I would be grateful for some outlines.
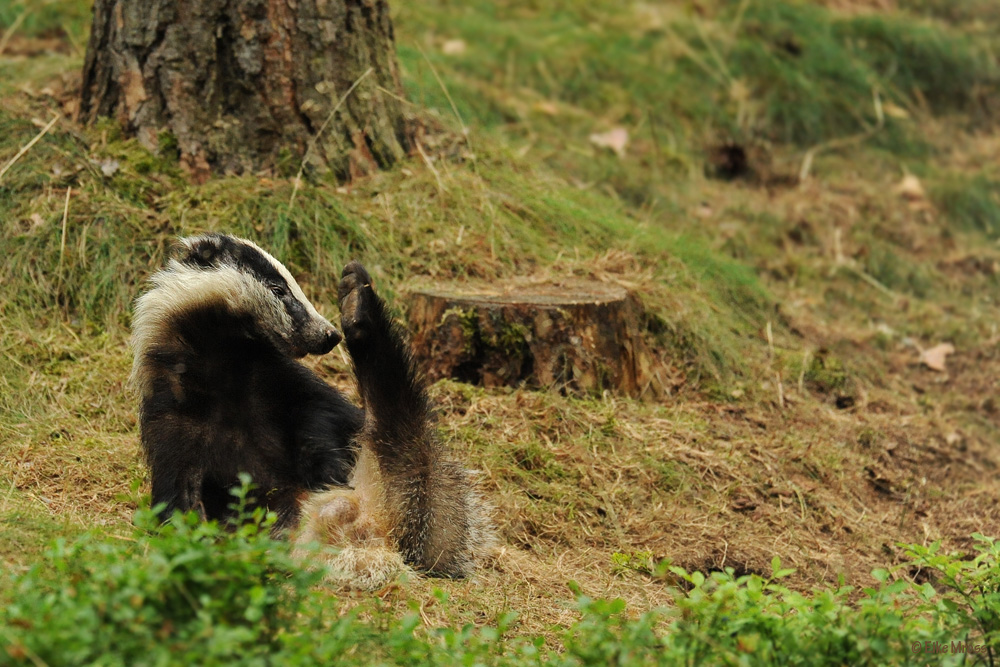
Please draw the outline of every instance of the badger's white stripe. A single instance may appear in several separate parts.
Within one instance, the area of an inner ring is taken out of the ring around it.
[[[229,237],[235,241],[246,245],[256,250],[271,263],[273,267],[282,277],[286,282],[294,298],[303,304],[310,318],[323,319],[299,286],[286,267],[272,255],[250,240],[233,236]],[[182,240],[188,248],[193,248],[197,243],[206,240],[208,236],[200,236],[196,237],[190,237]]]
[[[220,264],[207,267],[190,265],[171,259],[165,268],[153,275],[150,281],[151,288],[136,301],[133,319],[131,345],[134,356],[130,384],[144,396],[151,390],[147,356],[156,344],[166,342],[164,337],[175,336],[174,319],[192,308],[213,305],[225,308],[235,315],[249,315],[258,326],[259,332],[267,336],[279,349],[288,350],[294,325],[283,304],[257,277],[235,265],[229,257],[220,257]],[[329,323],[316,310],[285,266],[250,240],[229,236],[233,242],[250,247],[266,259],[285,281],[291,294],[304,308],[311,322],[330,327]],[[210,235],[181,238],[180,243],[191,253],[201,243],[217,244],[217,239]]]
[[[213,305],[224,307],[235,315],[248,314],[258,324],[260,331],[269,336],[281,348],[287,348],[294,324],[280,300],[263,284],[251,274],[229,264],[207,268],[191,266],[171,259],[165,268],[153,275],[150,281],[151,289],[137,299],[133,318],[131,347],[134,356],[130,385],[143,396],[151,391],[147,354],[166,335],[174,334],[173,319],[194,307]],[[251,241],[243,239],[233,239],[258,251],[285,280],[292,295],[305,309],[311,320],[325,322],[284,265]],[[182,238],[181,243],[191,250],[200,242],[210,241],[211,237]]]

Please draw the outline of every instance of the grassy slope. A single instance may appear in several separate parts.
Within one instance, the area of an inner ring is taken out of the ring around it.
[[[571,274],[618,282],[637,289],[655,320],[649,335],[663,361],[661,381],[670,396],[652,405],[614,397],[575,399],[528,391],[487,391],[446,382],[434,386],[444,438],[485,475],[487,493],[499,506],[506,552],[476,583],[421,582],[386,597],[402,606],[415,598],[431,622],[486,621],[477,609],[520,609],[522,630],[540,632],[571,617],[565,581],[577,580],[589,594],[622,596],[639,609],[667,600],[663,583],[611,562],[615,551],[669,559],[688,568],[760,571],[779,553],[803,586],[845,575],[864,584],[871,568],[895,559],[895,542],[942,538],[961,548],[972,531],[996,534],[997,348],[1000,215],[996,167],[1000,146],[988,119],[1000,103],[993,38],[1000,19],[988,1],[957,12],[947,2],[908,0],[889,13],[856,12],[866,3],[830,3],[850,12],[797,3],[706,3],[697,15],[678,4],[550,3],[543,13],[530,1],[460,3],[396,3],[399,50],[414,114],[428,127],[423,146],[434,167],[419,158],[351,187],[309,182],[294,198],[288,178],[221,178],[193,187],[170,161],[148,155],[109,126],[83,129],[62,120],[0,182],[0,554],[6,568],[26,568],[49,539],[97,524],[122,533],[145,475],[136,447],[134,402],[126,393],[128,304],[173,237],[207,229],[225,229],[256,238],[290,264],[323,311],[332,311],[334,276],[349,256],[362,258],[394,297],[413,283]],[[81,3],[65,0],[31,11],[0,56],[0,164],[24,146],[77,87],[87,19]],[[919,367],[917,351],[945,340],[956,345],[945,374]],[[588,135],[620,126],[630,133],[624,159],[592,145]],[[724,147],[742,150],[746,165],[733,182],[704,176],[727,168]],[[341,357],[315,361],[338,385],[351,385]],[[917,175],[926,192],[905,198],[894,189],[906,173]],[[26,5],[0,0],[0,23],[10,26]],[[449,608],[434,604],[432,586],[457,592]],[[792,184],[807,155],[814,155],[806,183]]]

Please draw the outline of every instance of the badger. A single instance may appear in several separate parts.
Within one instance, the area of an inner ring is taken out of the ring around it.
[[[324,552],[332,581],[355,588],[377,588],[408,568],[440,576],[465,577],[494,548],[495,538],[487,505],[476,490],[472,473],[446,455],[430,424],[430,403],[401,328],[393,319],[364,267],[354,260],[344,268],[338,290],[343,334],[317,312],[285,266],[251,241],[217,233],[180,239],[165,267],[151,276],[149,289],[135,301],[132,330],[133,367],[130,382],[140,396],[140,440],[151,473],[152,501],[166,520],[176,510],[195,510],[204,518],[225,521],[233,517],[231,489],[238,485],[240,473],[249,473],[259,494],[256,501],[277,514],[275,528],[293,538],[300,553],[313,553],[303,545],[317,543],[338,547]],[[296,359],[330,351],[344,339],[352,362],[362,406],[356,406]]]

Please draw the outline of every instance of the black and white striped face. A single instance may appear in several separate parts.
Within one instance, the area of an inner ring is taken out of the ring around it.
[[[281,352],[293,357],[328,353],[342,338],[340,332],[316,311],[286,267],[269,254],[250,241],[223,234],[209,234],[181,239],[175,258],[168,265],[167,273],[172,274],[172,280],[184,282],[193,290],[208,290],[206,297],[221,295],[233,313],[249,315],[256,326],[255,334],[264,336]]]

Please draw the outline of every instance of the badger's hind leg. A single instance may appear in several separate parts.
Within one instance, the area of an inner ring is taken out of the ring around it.
[[[477,559],[493,547],[493,535],[488,514],[465,468],[446,458],[429,427],[428,399],[400,327],[393,321],[383,300],[374,292],[369,275],[359,263],[351,262],[344,270],[338,292],[345,340],[352,359],[366,416],[359,438],[363,454],[371,456],[373,474],[370,479],[358,479],[355,486],[376,502],[391,545],[400,551],[406,563],[421,570],[445,576],[464,576],[470,573]],[[377,487],[377,492],[364,491],[369,487]]]
[[[389,584],[407,569],[399,551],[389,543],[388,532],[378,512],[379,504],[366,497],[364,490],[342,488],[314,494],[303,504],[301,529],[295,541],[301,547],[308,544],[332,545],[337,548],[323,552],[322,558],[327,566],[327,580],[339,587],[366,590],[376,590]]]

